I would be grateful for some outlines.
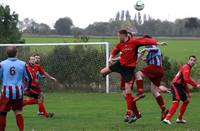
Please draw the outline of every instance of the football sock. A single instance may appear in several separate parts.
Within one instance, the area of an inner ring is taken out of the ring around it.
[[[24,122],[22,114],[18,114],[17,116],[16,114],[16,120],[19,130],[19,131],[23,131],[24,129]]]

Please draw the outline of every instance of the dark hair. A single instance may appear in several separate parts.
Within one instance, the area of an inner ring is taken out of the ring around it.
[[[149,35],[144,35],[143,38],[153,38]]]
[[[117,32],[120,34],[123,34],[127,36],[128,36],[128,31],[124,29],[121,30]]]
[[[133,37],[133,33],[132,32],[128,32],[129,37],[132,38]]]
[[[41,56],[37,53],[34,54],[32,56],[36,57],[34,56]]]
[[[11,58],[14,57],[16,57],[17,53],[17,49],[16,46],[8,46],[6,49],[7,56]]]
[[[198,58],[194,55],[192,55],[188,57],[190,58],[188,59],[193,58],[197,59]]]

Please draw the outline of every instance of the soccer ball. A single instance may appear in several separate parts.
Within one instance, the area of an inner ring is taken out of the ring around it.
[[[138,0],[135,5],[136,6],[134,6],[137,11],[140,11],[144,9],[144,3],[140,0]]]

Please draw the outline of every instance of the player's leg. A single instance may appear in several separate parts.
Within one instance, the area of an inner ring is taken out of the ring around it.
[[[5,112],[1,111],[0,114],[0,131],[5,131],[6,126],[6,122],[7,112]]]
[[[144,97],[143,84],[143,78],[146,76],[140,71],[138,71],[135,76],[136,76],[136,85],[138,93],[138,96],[141,96],[141,98]]]
[[[104,67],[106,68],[101,69],[100,73],[105,77],[107,75],[112,72],[110,68],[108,67]]]
[[[173,84],[172,85],[172,96],[173,102],[170,108],[168,113],[163,121],[163,122],[167,124],[171,124],[170,120],[176,111],[179,105],[180,99],[180,92],[181,88],[179,88]]]
[[[44,115],[44,114],[41,109],[39,105],[39,102],[38,105],[38,112],[39,110],[38,115]],[[40,100],[41,98],[40,102],[44,103],[44,95],[45,94],[41,93],[41,97]]]
[[[103,68],[102,70],[101,68],[100,74],[104,75],[102,76],[104,77],[112,72],[116,72],[121,74],[122,68],[123,68],[118,60],[117,62],[116,62],[108,67]]]
[[[185,92],[182,92],[181,97],[181,99],[183,102],[180,108],[180,109],[177,120],[176,121],[177,123],[181,123],[185,124],[187,121],[183,119],[183,116],[190,101],[190,99],[186,94]]]
[[[141,117],[141,115],[137,108],[136,103],[134,100],[133,92],[132,88],[134,81],[135,77],[134,68],[129,68],[131,69],[123,69],[125,70],[121,72],[123,72],[122,75],[122,76],[126,83],[125,84],[126,101],[127,109],[127,114],[131,117],[127,118],[130,120],[127,122],[131,123],[134,122]]]
[[[48,117],[48,112],[47,112],[42,99],[43,96],[41,92],[40,95],[38,97],[38,106],[39,112],[40,112],[46,117]]]
[[[37,104],[38,103],[37,99],[30,97],[29,97],[23,100],[23,106]]]
[[[35,87],[31,87],[31,89],[29,91],[25,90],[24,95],[28,97],[27,98],[23,100],[23,106],[37,104],[38,102],[37,98],[38,96],[38,91],[32,89],[35,89]]]
[[[152,83],[151,82],[151,87],[150,88],[153,95],[156,100],[157,104],[158,104],[161,110],[161,121],[165,118],[168,112],[168,110],[167,110],[165,105],[164,102],[163,98],[159,91],[160,91],[160,89]]]
[[[24,121],[23,117],[22,112],[21,110],[16,110],[14,111],[16,118],[16,122],[19,129],[19,131],[23,131],[24,129]]]
[[[120,83],[120,88],[122,92],[122,96],[126,99],[125,84],[125,79],[124,81],[122,77]]]
[[[19,131],[23,131],[24,129],[24,121],[22,113],[23,105],[23,99],[15,99],[17,100],[13,100],[12,109],[13,110],[16,117],[16,122],[19,129]]]
[[[5,131],[6,127],[6,122],[7,112],[9,112],[11,108],[12,101],[5,97],[3,96],[5,95],[0,94],[0,131]]]
[[[47,111],[45,107],[43,101],[44,103],[43,98],[44,97],[43,93],[39,93],[41,94],[38,96],[38,108],[41,113],[47,118],[50,118],[54,116],[54,113],[50,112],[47,112]]]

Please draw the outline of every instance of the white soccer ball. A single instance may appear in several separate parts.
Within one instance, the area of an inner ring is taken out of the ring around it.
[[[136,6],[134,6],[137,11],[140,11],[144,9],[144,3],[140,0],[138,0],[135,5]]]

